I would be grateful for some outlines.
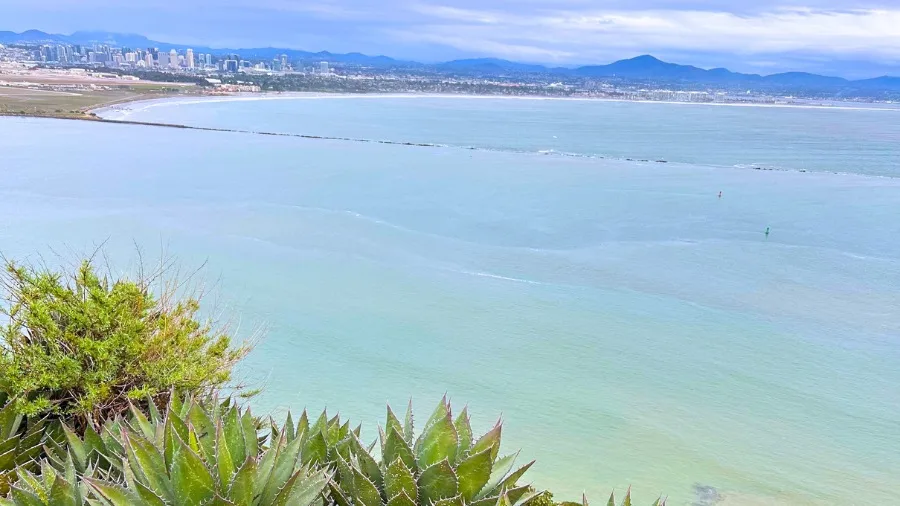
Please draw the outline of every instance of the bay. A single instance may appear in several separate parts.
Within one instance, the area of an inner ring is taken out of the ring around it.
[[[253,403],[255,411],[283,416],[286,410],[329,408],[363,424],[371,438],[388,402],[400,409],[411,396],[422,417],[446,391],[458,410],[468,402],[477,427],[485,431],[502,414],[506,450],[523,449],[521,460],[538,459],[531,478],[563,499],[576,499],[584,489],[595,502],[630,485],[643,503],[667,493],[671,504],[866,504],[891,501],[900,484],[900,379],[897,369],[900,328],[900,183],[895,142],[900,117],[891,111],[706,107],[674,105],[463,99],[299,99],[132,105],[128,118],[240,129],[444,144],[449,147],[423,147],[50,120],[0,118],[0,252],[9,257],[52,262],[71,260],[102,246],[116,272],[134,272],[137,244],[147,260],[173,254],[186,273],[205,264],[196,279],[207,282],[206,311],[229,320],[240,337],[266,330],[238,376],[266,390]],[[734,168],[762,162],[785,171]],[[626,161],[640,157],[667,159],[668,163]]]

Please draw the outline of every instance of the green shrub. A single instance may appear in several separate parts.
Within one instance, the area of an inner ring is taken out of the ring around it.
[[[163,406],[169,391],[201,393],[215,390],[229,383],[232,366],[248,352],[246,346],[232,347],[229,336],[198,320],[199,300],[189,297],[177,301],[170,289],[157,298],[151,293],[147,281],[122,279],[112,282],[97,273],[91,263],[84,262],[70,274],[17,265],[9,262],[2,276],[0,313],[6,317],[0,329],[0,390],[7,392],[18,413],[29,416],[52,415],[64,418],[79,431],[95,422],[100,423],[126,410],[130,400],[149,398]]]

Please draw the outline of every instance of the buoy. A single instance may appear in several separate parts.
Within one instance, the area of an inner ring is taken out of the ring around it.
[[[770,227],[767,227],[765,231],[765,236],[768,237],[770,233]]]

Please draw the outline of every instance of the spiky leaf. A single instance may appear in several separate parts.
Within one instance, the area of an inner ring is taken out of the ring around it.
[[[428,504],[442,499],[452,497],[458,494],[458,480],[451,466],[447,460],[442,461],[424,470],[419,477],[418,481],[419,491],[419,503]]]
[[[388,498],[393,497],[402,493],[405,493],[407,497],[414,501],[417,500],[417,486],[415,477],[412,471],[398,458],[388,466],[384,475],[385,493]]]
[[[489,448],[481,452],[471,455],[460,463],[456,471],[459,483],[459,491],[462,497],[467,501],[472,500],[476,495],[483,488],[490,478],[493,462],[491,458],[491,449]]]

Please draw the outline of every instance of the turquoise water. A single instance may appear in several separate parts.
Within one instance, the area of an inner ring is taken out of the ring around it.
[[[255,402],[257,412],[331,408],[365,424],[371,437],[387,402],[403,406],[409,397],[426,413],[445,391],[459,407],[467,402],[482,430],[503,414],[507,449],[523,448],[522,459],[538,459],[531,479],[567,499],[586,491],[595,501],[630,484],[645,504],[665,492],[678,506],[718,496],[721,504],[872,504],[893,502],[900,478],[900,188],[899,144],[900,116],[892,111],[735,108],[640,104],[458,99],[300,99],[184,104],[126,111],[130,119],[483,147],[490,149],[431,148],[47,120],[0,118],[0,252],[13,257],[73,258],[102,244],[113,261],[135,261],[135,243],[151,258],[168,250],[187,270],[207,262],[200,275],[209,283],[208,311],[231,316],[238,335],[266,332],[239,375],[267,389]],[[534,154],[547,148],[567,153],[670,160],[662,163]],[[761,171],[732,167],[764,163],[791,171]],[[612,142],[643,128],[647,136],[624,145]],[[619,124],[583,126],[613,116]]]

